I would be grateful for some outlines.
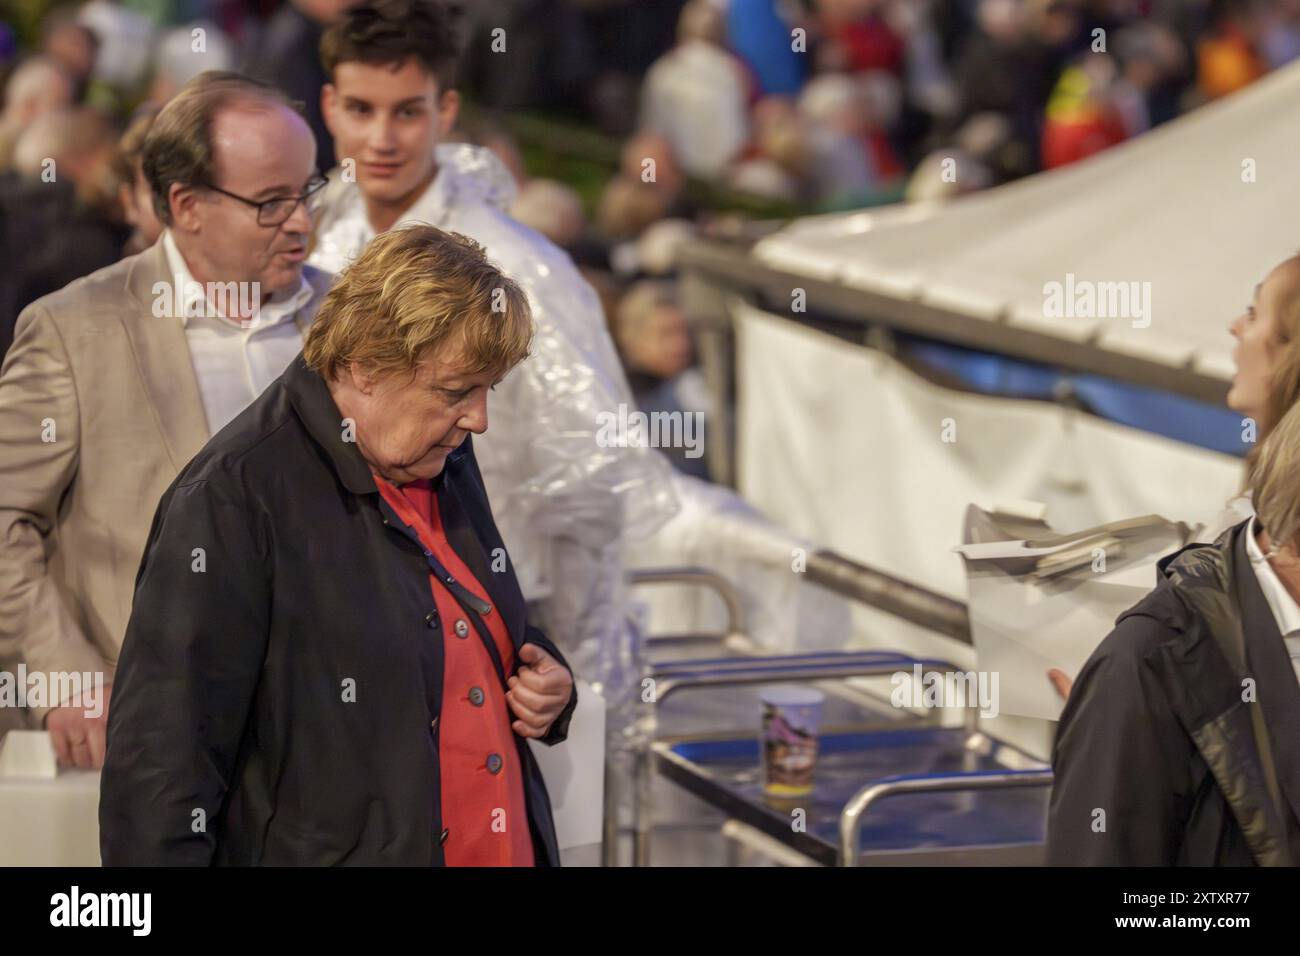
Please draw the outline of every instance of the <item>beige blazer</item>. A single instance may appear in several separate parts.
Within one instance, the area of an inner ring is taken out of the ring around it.
[[[0,660],[21,652],[29,671],[104,671],[110,681],[130,613],[136,573],[158,501],[180,470],[210,438],[182,321],[172,313],[169,296],[165,316],[154,316],[155,282],[172,283],[162,242],[32,303],[17,319],[15,339],[0,370]],[[309,267],[305,273],[314,295],[294,318],[305,333],[332,277]]]

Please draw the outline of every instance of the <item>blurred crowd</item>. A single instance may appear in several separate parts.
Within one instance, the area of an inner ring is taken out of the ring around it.
[[[696,372],[692,338],[674,285],[675,252],[683,240],[728,221],[703,195],[751,195],[812,211],[854,208],[888,201],[941,199],[1070,163],[1135,136],[1206,101],[1230,94],[1300,55],[1300,0],[476,0],[466,4],[461,90],[478,109],[453,135],[494,150],[515,178],[519,195],[511,213],[570,252],[598,292],[637,397],[647,408],[707,411],[708,398]],[[103,0],[71,3],[22,0],[12,21],[0,25],[0,240],[5,268],[0,285],[0,355],[9,344],[16,315],[30,301],[156,241],[160,229],[138,164],[139,146],[157,109],[190,78],[207,69],[236,69],[277,84],[297,100],[316,133],[321,170],[336,165],[320,109],[322,29],[350,5],[348,0]],[[595,193],[585,195],[571,183],[530,176],[508,119],[527,112],[580,123],[621,147],[621,161]]]
[[[680,23],[677,45],[652,65],[642,91],[640,127],[664,134],[686,172],[827,209],[855,208],[893,197],[901,186],[906,198],[925,199],[978,188],[1070,163],[1143,132],[1203,102],[1230,94],[1295,58],[1300,49],[1300,4],[1291,0],[734,0],[689,6]],[[944,179],[935,167],[946,158],[957,157],[958,176]]]

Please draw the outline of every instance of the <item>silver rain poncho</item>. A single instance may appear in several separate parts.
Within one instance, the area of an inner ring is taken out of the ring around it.
[[[527,600],[545,602],[542,624],[579,674],[605,696],[613,711],[620,711],[638,674],[622,557],[625,543],[649,536],[677,511],[669,464],[655,449],[602,440],[602,418],[636,408],[596,296],[566,253],[538,233],[508,217],[516,186],[508,171],[489,150],[465,144],[445,144],[436,148],[438,173],[426,192],[396,226],[419,221],[470,237],[484,246],[488,256],[526,291],[536,327],[530,355],[489,397],[489,430],[474,443],[492,509]],[[310,263],[335,272],[345,268],[373,236],[359,188],[334,176],[326,194]],[[610,724],[622,723],[614,712]]]

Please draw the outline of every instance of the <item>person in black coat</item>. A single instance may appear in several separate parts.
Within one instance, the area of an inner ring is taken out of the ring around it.
[[[89,208],[78,196],[76,185],[70,178],[47,182],[10,171],[0,172],[0,260],[6,265],[0,272],[0,361],[12,345],[17,317],[28,304],[120,259],[129,231],[109,218],[103,210]]]
[[[165,493],[153,521],[115,680],[99,809],[103,864],[244,864],[559,865],[549,796],[526,740],[561,742],[576,704],[572,676],[555,644],[525,620],[526,607],[492,516],[469,437],[487,429],[486,391],[526,355],[532,330],[527,301],[519,287],[488,263],[477,243],[424,225],[379,236],[332,288],[310,331],[303,352],[257,401],[210,440]]]
[[[1124,614],[1081,671],[1062,714],[1053,754],[1055,778],[1049,813],[1047,859],[1054,865],[1295,865],[1300,854],[1300,658],[1300,409],[1291,409],[1263,443],[1251,478],[1257,515],[1225,532],[1212,544],[1191,545],[1160,561],[1157,589]]]

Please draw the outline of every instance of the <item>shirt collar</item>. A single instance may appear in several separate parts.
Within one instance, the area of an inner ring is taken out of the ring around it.
[[[1260,548],[1255,537],[1259,526],[1257,516],[1251,519],[1248,529],[1246,545],[1247,553],[1261,590],[1283,637],[1288,637],[1300,633],[1300,606],[1286,589]]]
[[[312,287],[300,271],[298,287],[291,293],[280,293],[270,301],[263,303],[259,311],[260,320],[258,326],[267,327],[289,320],[311,300],[313,293]]]
[[[188,327],[191,319],[199,317],[204,310],[200,305],[208,299],[205,294],[202,299],[188,294],[191,286],[197,284],[169,229],[163,231],[162,240],[169,270],[176,287],[171,293],[182,306],[178,311],[183,325]],[[263,304],[252,319],[245,325],[222,317],[219,321],[249,329],[269,327],[291,319],[312,297],[312,289],[304,275],[300,274],[298,287],[291,293],[282,293],[276,298]],[[210,309],[207,314],[215,316],[218,310]]]

